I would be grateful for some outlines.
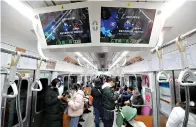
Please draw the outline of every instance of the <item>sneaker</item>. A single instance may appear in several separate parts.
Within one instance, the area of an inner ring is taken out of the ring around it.
[[[79,122],[78,127],[82,127],[82,126]]]
[[[90,113],[91,111],[87,109],[87,110],[84,111],[84,113]]]
[[[80,117],[79,122],[84,122],[85,121],[82,117],[81,119]]]

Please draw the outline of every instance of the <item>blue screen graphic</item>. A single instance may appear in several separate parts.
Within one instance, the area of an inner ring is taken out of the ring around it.
[[[149,44],[149,42],[152,30],[156,10],[152,9],[129,8],[125,8],[107,7],[102,7],[101,10],[101,24],[100,33],[101,37],[100,38],[101,42],[112,43],[128,43],[145,44]]]

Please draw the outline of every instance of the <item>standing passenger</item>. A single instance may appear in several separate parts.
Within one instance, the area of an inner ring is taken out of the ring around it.
[[[77,84],[75,84],[70,88],[72,89],[71,92],[72,95],[70,100],[66,100],[68,101],[68,115],[71,117],[70,122],[70,127],[78,127],[79,119],[79,117],[83,114],[84,102],[84,93],[81,89],[80,91]]]
[[[103,111],[103,119],[104,127],[111,127],[113,126],[114,118],[115,102],[117,100],[118,96],[114,94],[114,90],[113,92],[112,88],[114,85],[112,78],[108,77],[107,76],[106,81],[102,87],[102,95]]]
[[[96,78],[94,82],[95,82],[95,86],[93,87],[91,91],[91,95],[93,98],[93,104],[95,116],[95,123],[96,127],[99,127],[99,124],[100,120],[99,119],[101,114],[99,113],[101,113],[102,99],[101,87],[102,85],[101,80],[98,78]]]
[[[61,109],[61,101],[59,101],[65,98],[63,96],[59,96],[58,88],[60,85],[60,80],[57,78],[56,78],[52,81],[51,86],[48,87],[46,91],[44,99],[45,107],[44,118],[45,116],[44,123],[45,123],[44,126],[47,127],[62,127],[62,122],[63,110],[63,106]]]

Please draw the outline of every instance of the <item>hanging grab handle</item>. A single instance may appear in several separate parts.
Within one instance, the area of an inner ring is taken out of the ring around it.
[[[180,40],[180,36],[176,38],[176,43],[177,49],[181,52],[185,52],[186,51],[187,41],[183,41],[183,42],[181,46]]]
[[[13,90],[13,94],[8,95],[7,92],[9,87],[7,87],[7,90],[3,93],[2,94],[3,97],[8,98],[15,98],[18,94],[18,90],[16,85],[15,82],[13,84],[12,82],[8,85],[11,86],[12,90]]]
[[[181,55],[181,64],[183,69],[180,73],[177,81],[181,84],[179,85],[186,86],[195,86],[196,84],[196,76],[188,67],[188,62],[186,53],[186,49],[187,41],[183,41],[182,46],[180,42],[180,37],[177,37],[176,41],[176,45]],[[187,81],[188,78],[192,80],[193,81]]]
[[[17,50],[16,55],[12,55],[11,59],[10,70],[9,77],[9,81],[7,81],[9,85],[5,84],[4,87],[3,91],[2,96],[6,98],[14,98],[18,95],[18,91],[15,81],[14,83],[16,74],[17,66],[17,65],[19,61],[21,55],[20,52],[19,53]],[[11,86],[12,90],[13,90],[13,94],[8,95],[7,93],[8,91],[9,86]]]
[[[154,48],[156,49],[156,51],[159,61],[159,69],[162,70],[158,72],[157,77],[157,81],[160,83],[169,82],[169,75],[164,71],[163,70],[163,61],[162,57],[163,59],[162,55],[162,53],[163,55],[162,50],[159,49],[159,47]],[[161,80],[161,76],[165,76],[167,78],[163,80]]]
[[[164,71],[160,71],[159,73],[158,71],[157,77],[157,81],[160,83],[169,82],[169,75]],[[161,76],[165,76],[167,78],[163,80],[164,79],[161,79]]]
[[[196,86],[196,76],[195,75],[191,70],[187,68],[187,69],[181,71],[180,73],[177,81],[181,84],[179,85],[186,86]],[[192,81],[187,81],[187,80],[190,76],[190,79],[192,79]]]
[[[186,52],[187,41],[184,40],[183,43],[180,43],[180,36],[176,38],[176,45],[178,50],[179,50],[181,57],[180,56],[181,60],[181,65],[183,69],[184,69],[188,68],[188,62]]]
[[[42,59],[40,59],[40,63],[38,60],[37,63],[37,67],[35,75],[35,80],[32,84],[31,89],[31,91],[41,91],[43,88],[42,84],[40,80],[40,69],[42,61]],[[39,88],[35,88],[35,85],[38,84]]]

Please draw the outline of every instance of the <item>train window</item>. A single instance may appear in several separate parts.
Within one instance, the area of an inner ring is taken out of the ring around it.
[[[18,123],[18,119],[16,109],[16,98],[8,98],[6,101],[5,116],[4,123],[4,127],[11,127],[17,124]],[[28,81],[26,80],[22,80],[20,92],[20,106],[22,117],[23,120],[26,116],[26,107],[27,101],[28,85]],[[13,92],[13,91],[10,86],[8,89],[8,94],[14,93]],[[16,85],[18,82],[19,81],[15,81]]]
[[[42,91],[37,92],[37,96],[36,107],[36,112],[40,112],[40,111],[44,110],[44,95],[46,90],[48,86],[48,79],[46,78],[40,79],[41,82],[43,87]]]
[[[65,76],[64,79],[64,92],[67,91],[68,87],[68,76]]]

